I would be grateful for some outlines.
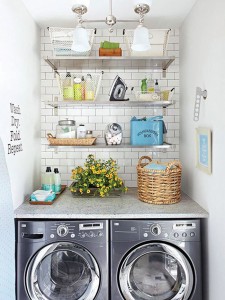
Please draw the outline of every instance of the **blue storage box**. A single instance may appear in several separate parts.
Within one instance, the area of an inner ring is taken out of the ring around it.
[[[142,146],[147,145],[162,145],[163,143],[163,135],[166,131],[164,123],[163,118],[162,116],[157,116],[155,117],[138,119],[134,116],[131,120],[130,128],[131,132],[131,140],[130,138],[131,145],[138,145]]]

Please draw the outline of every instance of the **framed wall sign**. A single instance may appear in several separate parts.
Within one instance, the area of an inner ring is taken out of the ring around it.
[[[197,128],[196,131],[196,167],[208,174],[211,174],[212,170],[212,155],[211,130],[207,128]]]

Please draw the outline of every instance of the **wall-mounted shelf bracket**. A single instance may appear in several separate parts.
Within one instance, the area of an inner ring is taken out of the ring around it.
[[[197,87],[196,90],[196,94],[194,110],[194,121],[198,121],[199,119],[200,110],[201,98],[203,98],[203,100],[206,100],[208,95],[207,94],[207,90],[203,90],[199,87]]]
[[[54,101],[55,105],[53,106],[54,108],[54,116],[58,116],[58,101],[59,103],[58,97],[54,97]]]

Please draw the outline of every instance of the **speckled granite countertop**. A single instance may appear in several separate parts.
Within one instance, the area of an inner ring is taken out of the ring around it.
[[[27,218],[38,219],[116,219],[143,219],[147,218],[150,219],[154,218],[161,219],[161,218],[166,219],[170,218],[174,219],[195,218],[207,218],[208,214],[204,209],[186,195],[182,193],[182,198],[179,203],[170,205],[153,205],[137,200],[137,190],[134,188],[130,188],[128,192],[124,195],[116,198],[74,198],[68,190],[64,191],[62,195],[51,205],[32,205],[25,201],[21,206],[16,209],[14,213],[15,218],[23,219]]]

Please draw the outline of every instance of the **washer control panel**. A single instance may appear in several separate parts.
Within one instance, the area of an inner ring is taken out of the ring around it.
[[[53,222],[49,222],[46,227],[46,231],[48,239],[55,240],[63,239],[64,240],[83,240],[87,241],[92,240],[96,240],[100,241],[104,239],[106,235],[106,222],[104,221],[90,223],[90,222],[68,221],[57,221]]]
[[[191,222],[177,221],[179,222],[174,223],[173,226],[173,237],[178,240],[182,239],[183,240],[193,240],[198,236],[199,232],[197,225],[195,221]]]
[[[78,236],[82,238],[83,240],[85,237],[93,239],[92,238],[102,237],[104,235],[103,230],[103,223],[99,222],[100,223],[91,223],[79,224],[79,232]]]
[[[173,240],[186,241],[194,241],[198,239],[199,239],[200,233],[200,227],[196,221],[174,221],[168,220],[170,221],[165,221],[153,222],[153,224],[150,220],[148,223],[144,223],[145,226],[142,226],[142,237],[146,238],[157,239],[164,239],[168,240],[169,239]]]
[[[169,241],[169,240],[186,242],[187,241],[200,241],[200,220],[137,220],[112,220],[111,234],[114,241],[137,241],[144,240],[142,241],[157,240],[162,240]]]

